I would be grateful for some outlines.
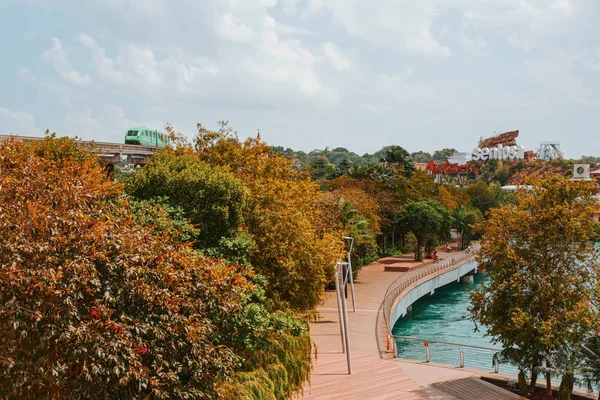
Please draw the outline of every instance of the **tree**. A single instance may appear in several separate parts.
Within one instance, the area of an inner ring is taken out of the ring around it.
[[[251,235],[256,245],[247,257],[255,271],[266,277],[266,291],[269,302],[268,310],[292,309],[301,311],[312,310],[323,298],[325,284],[332,278],[334,265],[340,254],[338,244],[339,238],[328,228],[321,225],[322,214],[319,205],[319,188],[305,172],[294,168],[291,160],[277,155],[266,144],[251,139],[241,142],[225,124],[217,131],[210,131],[199,124],[195,143],[196,157],[213,166],[219,166],[229,169],[243,184],[248,197],[242,211],[245,230]]]
[[[243,302],[253,291],[252,272],[245,267],[197,256],[180,238],[182,231],[168,219],[166,210],[145,204],[143,218],[123,195],[121,188],[108,177],[96,159],[69,139],[56,139],[51,136],[39,142],[8,141],[0,145],[0,221],[2,239],[0,247],[0,398],[166,398],[193,399],[218,397],[219,386],[232,379],[238,358],[230,345],[221,342],[221,332],[229,328],[227,320],[242,311]]]
[[[450,226],[450,215],[440,203],[432,201],[420,201],[418,202],[409,202],[405,207],[399,219],[399,225],[403,231],[413,233],[417,239],[417,245],[415,251],[415,261],[422,261],[422,252],[419,250],[424,246],[426,238],[437,237],[447,238]]]
[[[181,148],[177,150],[166,149],[154,155],[146,166],[136,173],[134,177],[127,182],[127,189],[129,193],[140,199],[149,199],[159,197],[166,197],[171,205],[177,205],[183,209],[193,225],[200,229],[197,235],[197,244],[199,248],[218,247],[221,238],[233,237],[243,223],[242,212],[246,195],[242,182],[226,169],[218,166],[210,166],[203,162],[190,151]]]
[[[463,189],[447,185],[440,185],[439,190],[439,195],[440,201],[447,209],[452,210],[458,207],[459,203],[466,204],[470,202],[470,199]]]
[[[473,234],[475,225],[483,219],[480,210],[465,206],[460,202],[457,207],[452,212],[453,226],[459,235],[459,248],[461,249],[465,248],[472,234]]]
[[[443,148],[445,149],[435,151],[432,158],[435,161],[439,164],[442,164],[446,162],[456,151],[456,149],[450,148]]]
[[[581,353],[583,357],[584,365],[582,369],[582,375],[584,380],[587,384],[590,391],[594,385],[600,384],[600,336],[596,335],[593,335],[586,340],[583,344]],[[599,394],[599,400],[600,398],[600,392]]]
[[[529,391],[527,386],[526,377],[526,371],[530,365],[529,363],[532,358],[531,356],[523,353],[520,349],[513,347],[502,349],[502,350],[494,354],[493,359],[494,362],[498,361],[500,363],[509,363],[515,365],[518,369],[518,381],[517,385],[521,396],[527,397]]]
[[[378,248],[375,235],[380,233],[380,228],[378,210],[379,208],[376,202],[362,190],[356,188],[346,187],[337,189],[331,192],[326,192],[321,195],[324,208],[326,208],[325,213],[331,217],[329,221],[330,226],[337,227],[339,236],[350,236],[354,238],[353,257],[352,263],[353,267],[357,268],[373,260],[377,255]]]
[[[439,185],[435,183],[433,176],[429,175],[425,172],[417,169],[412,176],[410,182],[410,190],[408,187],[405,191],[409,198],[416,201],[421,200],[428,200],[437,199],[439,195]]]
[[[312,178],[315,180],[329,180],[333,178],[338,174],[338,170],[337,166],[329,162],[329,160],[324,156],[320,156],[310,162],[309,168],[311,173]]]
[[[333,191],[340,190],[342,194],[350,194],[345,190],[352,189],[359,190],[365,194],[365,198],[371,198],[376,204],[376,213],[380,219],[376,222],[380,229],[377,229],[375,224],[372,225],[375,232],[388,230],[394,228],[394,222],[397,216],[402,211],[402,198],[400,193],[389,187],[379,180],[367,174],[358,176],[342,176],[336,179],[329,184],[329,188]],[[358,206],[362,205],[365,200],[358,200],[360,196],[352,196]],[[362,210],[365,211],[365,215],[372,223],[376,221],[368,215],[372,213],[367,211],[368,207]]]
[[[467,194],[469,195],[471,204],[478,209],[484,214],[492,208],[497,206],[498,204],[494,193],[491,189],[488,184],[481,180],[478,180],[475,184],[469,185],[466,190]]]
[[[597,298],[599,255],[593,241],[597,239],[597,225],[590,217],[594,202],[590,195],[597,189],[584,182],[571,182],[564,178],[552,177],[534,183],[532,191],[520,190],[516,193],[516,204],[510,204],[491,210],[485,225],[485,234],[481,242],[481,250],[477,257],[480,267],[488,271],[489,284],[471,293],[471,317],[474,322],[488,327],[487,335],[496,343],[500,343],[505,347],[514,347],[530,357],[526,362],[532,366],[532,380],[544,357],[548,366],[551,354],[562,348],[577,348],[597,327]],[[573,379],[571,372],[566,371],[563,380]],[[548,390],[550,391],[549,375],[547,375]]]
[[[411,156],[416,163],[427,163],[432,160],[432,156],[429,152],[417,151],[419,152],[415,152],[411,153]]]
[[[385,148],[384,149],[384,153],[380,161],[385,164],[398,166],[401,170],[403,175],[409,178],[411,177],[414,171],[414,162],[410,154],[403,148],[399,146],[390,146]]]

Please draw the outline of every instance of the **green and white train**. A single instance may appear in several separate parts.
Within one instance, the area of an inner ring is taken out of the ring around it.
[[[164,147],[169,144],[169,138],[167,134],[158,131],[143,127],[136,127],[128,130],[125,136],[125,144],[130,144],[147,146],[160,147]]]

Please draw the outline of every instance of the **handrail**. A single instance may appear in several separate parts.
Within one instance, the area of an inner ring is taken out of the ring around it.
[[[395,343],[392,339],[391,347],[389,342],[392,337],[392,328],[390,325],[392,306],[397,300],[401,293],[414,283],[428,276],[440,271],[455,269],[454,266],[463,261],[468,259],[472,259],[479,250],[479,244],[475,244],[470,254],[464,253],[457,254],[438,262],[423,264],[412,269],[398,277],[391,283],[386,292],[379,311],[383,318],[378,315],[376,329],[379,333],[378,338],[378,347],[380,352],[380,356],[393,352],[395,358],[396,348]],[[384,347],[388,351],[382,351]]]
[[[432,362],[432,357],[435,362],[450,365],[457,365],[462,368],[466,367],[478,369],[488,369],[485,367],[491,360],[491,365],[495,373],[499,372],[501,362],[497,355],[502,349],[481,346],[457,343],[431,339],[427,339],[408,336],[394,336],[394,341],[398,340],[401,344],[404,341],[422,342],[424,347],[415,347],[408,344],[405,350],[406,354],[411,359],[422,359],[422,354],[420,349],[424,349],[425,362]],[[510,373],[516,373],[514,366],[507,364],[502,366]],[[454,352],[452,348],[459,351]]]
[[[414,340],[426,342],[431,343],[435,343],[453,345],[464,347],[479,349],[496,351],[498,352],[502,350],[502,349],[497,348],[485,347],[473,345],[442,341],[438,340],[430,339],[419,338],[415,337],[398,335],[394,335],[393,338]]]

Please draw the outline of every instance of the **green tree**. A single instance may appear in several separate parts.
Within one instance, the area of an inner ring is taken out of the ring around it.
[[[456,151],[456,149],[450,148],[443,148],[445,149],[435,151],[433,155],[433,160],[437,162],[438,164],[442,164],[446,162]]]
[[[414,162],[410,154],[403,148],[399,146],[391,146],[384,148],[384,152],[382,157],[380,161],[385,164],[397,166],[401,169],[401,173],[406,177],[410,178],[414,172]]]
[[[371,262],[377,256],[377,247],[375,234],[369,220],[355,208],[352,201],[346,201],[343,197],[339,197],[336,202],[341,218],[342,225],[345,231],[343,236],[350,236],[354,238],[353,257],[352,263],[354,267],[359,267],[367,262]]]
[[[548,364],[552,353],[557,352],[561,347],[576,348],[597,328],[597,297],[595,289],[598,285],[597,271],[600,266],[598,250],[594,245],[597,232],[597,225],[590,217],[594,203],[590,195],[597,189],[584,182],[571,182],[564,178],[553,177],[535,183],[532,191],[520,190],[516,193],[517,202],[490,211],[481,245],[481,250],[477,258],[481,267],[489,272],[490,283],[471,293],[472,305],[470,309],[472,321],[488,326],[488,336],[505,347],[515,347],[530,357],[526,362],[535,368],[542,366],[541,353]],[[571,372],[565,371],[563,377],[567,384],[573,377]],[[547,375],[548,391],[552,389]]]
[[[134,177],[127,181],[127,189],[129,193],[140,199],[150,199],[158,197],[166,197],[170,204],[179,206],[183,209],[193,225],[199,229],[197,236],[197,243],[200,248],[218,247],[222,237],[228,238],[234,236],[243,222],[242,211],[246,195],[242,182],[226,169],[218,166],[209,166],[191,152],[184,149],[174,150],[167,149],[154,155],[146,166],[136,173]]]
[[[462,249],[466,247],[474,231],[475,225],[483,219],[480,211],[464,205],[459,202],[457,207],[452,212],[453,226],[456,230],[459,236],[459,248]]]
[[[334,178],[338,175],[338,170],[337,166],[329,162],[326,156],[320,156],[310,162],[309,168],[311,175],[314,180],[330,180]]]
[[[471,204],[478,209],[484,214],[489,210],[494,207],[498,206],[498,202],[494,193],[488,184],[481,180],[478,180],[475,184],[469,185],[466,189],[466,193],[469,195]]]
[[[412,232],[417,239],[417,245],[415,251],[415,261],[423,261],[421,248],[425,245],[426,238],[440,237],[444,239],[448,237],[451,220],[448,212],[443,205],[438,202],[432,201],[421,201],[417,202],[409,202],[405,207],[399,218],[399,225],[401,230],[405,232]]]
[[[411,153],[411,156],[416,163],[427,163],[433,159],[432,155],[428,152],[418,151],[419,152],[415,152]]]
[[[581,353],[583,358],[584,365],[581,372],[584,380],[587,384],[588,388],[592,391],[593,385],[600,385],[600,336],[596,335],[593,335],[586,340],[583,344]],[[599,394],[599,400],[600,398],[600,392]]]

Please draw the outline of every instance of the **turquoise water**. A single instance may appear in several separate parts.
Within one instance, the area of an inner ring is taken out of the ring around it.
[[[467,318],[469,314],[467,309],[470,304],[468,290],[472,290],[481,284],[487,282],[488,278],[483,273],[475,274],[473,284],[463,283],[453,283],[437,289],[433,296],[425,296],[413,304],[412,312],[403,318],[397,321],[393,329],[393,335],[407,336],[492,348],[500,348],[500,345],[493,345],[488,337],[484,337],[485,327],[479,327],[479,332],[474,332],[474,323]],[[459,366],[460,361],[460,349],[456,346],[429,342],[430,353],[432,362]],[[495,351],[462,347],[466,367],[493,371],[492,357]],[[397,339],[398,357],[425,361],[425,348],[422,341],[416,341]],[[518,373],[514,367],[507,365],[500,365],[500,373]]]

